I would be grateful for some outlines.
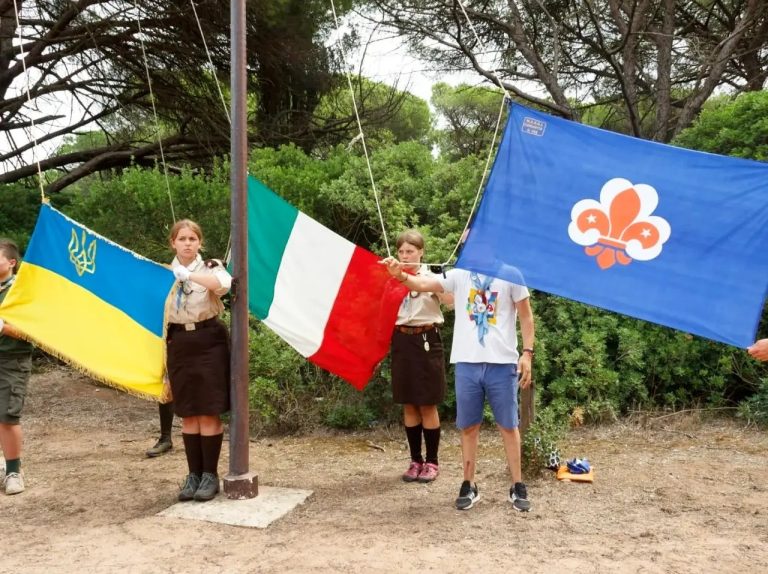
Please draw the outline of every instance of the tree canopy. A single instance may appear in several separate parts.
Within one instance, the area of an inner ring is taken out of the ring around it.
[[[673,143],[680,146],[719,154],[768,162],[768,91],[744,93],[736,98],[722,97],[716,98],[707,103],[703,112],[692,126],[680,133]]]
[[[221,0],[199,0],[188,3],[165,0],[79,0],[65,3],[58,0],[0,0],[0,135],[7,150],[0,153],[0,183],[10,183],[36,174],[38,166],[29,160],[34,145],[50,192],[58,191],[91,173],[131,165],[155,166],[162,151],[168,164],[210,166],[213,158],[229,150],[230,125],[219,88],[227,99],[230,61],[229,34],[229,3]],[[324,45],[333,19],[324,0],[268,0],[248,3],[247,42],[248,86],[252,101],[248,124],[251,146],[277,146],[291,141],[308,151],[318,142],[351,137],[347,129],[354,116],[325,118],[314,113],[324,96],[345,84],[339,59]],[[365,110],[378,123],[393,119],[405,96],[396,91],[383,98],[379,89],[378,102]],[[90,146],[75,146],[39,157],[62,137],[95,130],[99,133]],[[352,1],[336,2],[342,14],[351,7]],[[359,99],[366,102],[366,92],[360,89]],[[19,26],[16,22],[15,7],[19,8]],[[34,122],[36,143],[30,131]]]
[[[761,90],[768,76],[768,3],[758,0],[728,0],[720,3],[691,0],[526,0],[519,2],[503,2],[439,0],[370,0],[367,18],[391,27],[403,35],[411,49],[437,70],[471,69],[489,82],[499,82],[514,96],[567,118],[578,119],[589,107],[609,105],[614,111],[610,119],[626,133],[666,143],[691,124],[708,98],[722,87],[736,92]]]
[[[453,87],[442,82],[433,86],[431,102],[440,118],[445,123],[445,127],[437,132],[437,140],[442,154],[456,158],[473,154],[486,155],[491,148],[493,130],[499,120],[503,124],[506,113],[500,115],[503,96],[502,90],[482,87],[472,87],[466,84]]]

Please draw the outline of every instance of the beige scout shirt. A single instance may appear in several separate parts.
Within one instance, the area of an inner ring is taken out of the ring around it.
[[[212,291],[192,281],[178,282],[172,290],[166,303],[167,321],[171,323],[194,323],[209,319],[220,314],[224,308],[220,298],[229,291],[233,279],[222,264],[210,269],[206,265],[199,254],[196,259],[186,267],[193,273],[204,273],[216,276],[221,284],[222,288]],[[177,258],[173,258],[172,267],[181,265]]]
[[[406,294],[399,309],[396,325],[411,326],[416,326],[434,324],[442,325],[444,321],[443,315],[440,308],[440,302],[436,294],[429,292],[417,292],[413,291]],[[417,275],[434,276],[424,265],[417,271]]]

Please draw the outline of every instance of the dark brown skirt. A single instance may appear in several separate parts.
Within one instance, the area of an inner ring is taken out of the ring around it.
[[[427,405],[436,405],[444,401],[446,387],[443,345],[439,330],[435,328],[420,334],[406,334],[396,330],[393,335],[391,351],[392,388],[394,402],[400,404]],[[424,349],[424,334],[429,345],[429,352]]]
[[[174,411],[177,416],[184,417],[206,415],[217,415],[230,411],[229,388],[229,364],[230,358],[228,330],[221,321],[216,320],[197,330],[169,329],[167,340],[167,366],[173,397]]]

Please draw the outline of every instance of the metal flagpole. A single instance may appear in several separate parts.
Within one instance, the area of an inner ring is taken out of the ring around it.
[[[224,479],[224,492],[229,499],[254,498],[258,493],[258,477],[249,470],[248,379],[248,296],[247,255],[247,158],[246,41],[245,25],[246,13],[246,0],[231,0],[231,213],[232,269],[235,278],[231,309],[231,365],[230,386],[231,410],[229,450],[230,454],[229,473]]]

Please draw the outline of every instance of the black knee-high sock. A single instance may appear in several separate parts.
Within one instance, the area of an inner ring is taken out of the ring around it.
[[[182,436],[185,448],[185,452],[188,464],[189,472],[194,474],[201,475],[203,471],[203,454],[200,434],[192,434],[182,433]]]
[[[438,427],[434,429],[430,429],[424,428],[423,431],[426,448],[426,462],[438,465],[438,454],[441,432],[441,428]]]
[[[160,427],[160,432],[161,438],[171,439],[173,418],[174,414],[172,402],[164,404],[160,403],[159,405]]]
[[[203,472],[217,474],[218,463],[223,440],[223,434],[208,436],[201,436],[203,460]]]
[[[405,429],[410,450],[411,460],[422,463],[424,460],[421,453],[422,443],[422,433],[423,429],[422,424],[417,424],[419,425],[409,427],[405,425]]]

